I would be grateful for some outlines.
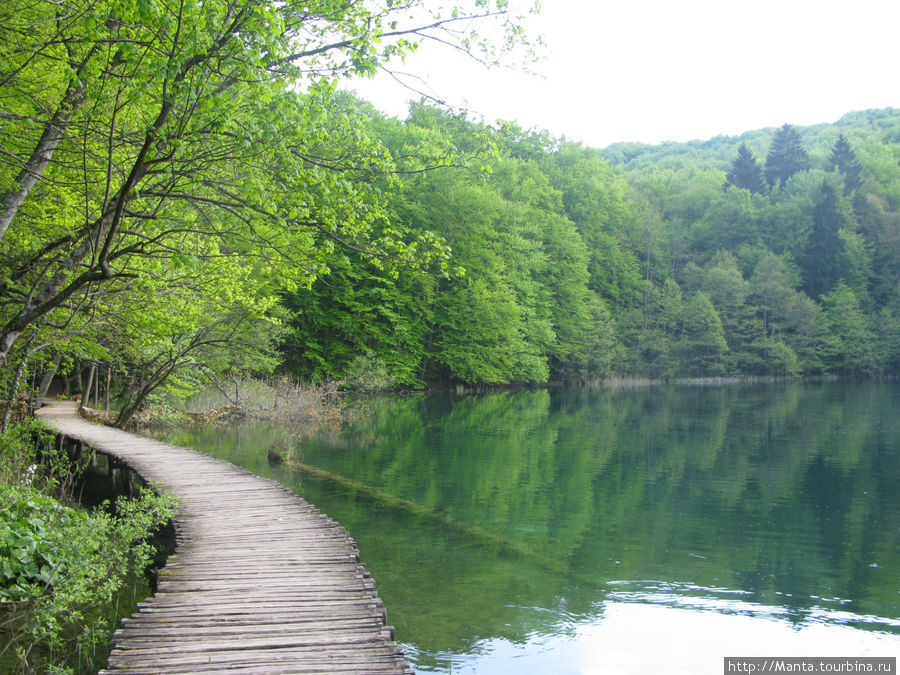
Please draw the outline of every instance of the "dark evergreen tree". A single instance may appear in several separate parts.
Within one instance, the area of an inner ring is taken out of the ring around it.
[[[821,198],[814,208],[814,224],[805,253],[801,261],[804,272],[804,290],[814,299],[828,292],[846,273],[846,258],[844,254],[845,245],[839,231],[848,224],[847,215],[842,207],[841,200],[833,187],[826,182],[822,184]]]
[[[837,169],[843,175],[844,183],[844,194],[847,195],[856,190],[860,185],[860,166],[857,160],[856,155],[842,133],[836,142],[829,158],[829,169]]]
[[[738,149],[738,154],[726,176],[726,183],[722,186],[726,189],[730,186],[748,190],[753,193],[761,194],[766,191],[766,185],[762,170],[756,158],[743,142]]]
[[[799,134],[791,124],[786,124],[775,132],[770,150],[765,161],[765,176],[768,183],[773,189],[777,184],[782,187],[787,180],[794,174],[809,169],[809,158],[802,145]]]

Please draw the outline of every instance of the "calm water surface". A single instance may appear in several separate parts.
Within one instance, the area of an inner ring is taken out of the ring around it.
[[[492,673],[722,672],[722,656],[899,656],[900,648],[900,384],[741,384],[717,387],[662,386],[628,391],[531,391],[470,397],[395,397],[365,401],[355,423],[309,436],[265,424],[169,434],[166,440],[202,450],[283,482],[350,530],[388,608],[389,619],[417,672]],[[266,455],[273,444],[292,447],[296,464],[271,467]]]

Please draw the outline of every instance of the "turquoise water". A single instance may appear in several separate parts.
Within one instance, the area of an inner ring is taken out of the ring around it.
[[[172,442],[200,449],[283,482],[343,524],[353,534],[387,607],[390,622],[418,672],[512,673],[679,672],[722,672],[723,656],[895,656],[900,654],[900,415],[900,386],[893,384],[791,384],[705,386],[661,386],[623,391],[541,390],[468,397],[434,396],[392,397],[364,401],[352,424],[310,435],[258,422],[227,430],[184,431],[167,436]],[[270,466],[266,455],[273,444],[291,447],[295,465]]]

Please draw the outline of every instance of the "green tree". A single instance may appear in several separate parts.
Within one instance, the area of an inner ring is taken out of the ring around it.
[[[681,355],[681,362],[686,375],[724,375],[726,371],[724,358],[728,348],[722,323],[710,299],[702,292],[696,292],[685,305],[681,319],[683,328],[679,351]]]
[[[759,218],[759,244],[779,256],[789,254],[796,258],[801,255],[806,244],[813,226],[813,210],[816,202],[820,195],[821,179],[814,182],[806,179],[811,177],[812,172],[806,172],[793,176],[782,190],[775,191],[760,207]]]
[[[677,375],[681,370],[679,352],[684,306],[682,290],[674,280],[666,279],[660,288],[649,281],[645,282],[645,296],[644,305],[641,312],[630,312],[625,315],[622,328],[623,342],[628,345],[634,345],[632,355],[626,357],[628,365],[636,372],[654,377],[669,377]]]
[[[785,331],[791,324],[793,306],[792,301],[796,292],[786,261],[766,250],[757,262],[750,280],[750,291],[762,315],[763,329],[766,336],[773,336]]]
[[[678,279],[688,299],[698,290],[708,295],[721,319],[729,347],[728,360],[730,372],[792,372],[821,369],[822,309],[817,303],[841,281],[851,289],[863,312],[884,317],[890,326],[891,311],[880,312],[890,304],[898,282],[897,247],[900,218],[900,145],[896,110],[848,114],[836,124],[797,129],[787,124],[775,132],[764,169],[771,191],[767,196],[736,187],[740,170],[772,134],[768,130],[749,131],[738,137],[651,146],[620,144],[599,153],[625,172],[634,190],[630,199],[637,217],[623,238],[640,259],[643,279],[650,280],[639,314],[616,307],[618,327],[626,345],[662,344],[661,340],[648,340],[655,322],[657,294],[666,279]],[[719,251],[729,251],[737,257],[737,268],[751,284],[736,324],[734,310],[723,304],[728,275],[717,285],[703,282],[706,271],[718,266]],[[637,372],[658,360],[642,347],[628,350],[625,363]],[[810,156],[820,158],[817,168],[811,168]],[[721,188],[724,180],[727,189],[709,190],[711,183]]]
[[[522,307],[534,306],[535,310],[528,321],[538,321],[541,314],[549,317],[553,334],[553,341],[545,347],[553,373],[562,375],[583,370],[588,340],[595,317],[595,298],[590,289],[589,251],[575,224],[564,214],[561,197],[565,196],[553,188],[536,163],[519,160],[506,160],[493,164],[492,180],[509,203],[507,213],[517,213],[522,234],[537,245],[535,257],[543,259],[544,268],[532,268],[527,272],[535,289],[530,297],[521,294],[530,284],[517,282]]]
[[[900,267],[897,263],[900,258],[900,211],[891,208],[890,203],[880,196],[873,194],[867,194],[861,199],[854,200],[854,207],[858,215],[859,231],[862,236],[871,260],[871,266],[868,284],[872,299],[881,306],[886,305],[890,302],[896,289],[900,286]]]
[[[744,142],[738,148],[738,154],[726,176],[726,181],[723,187],[727,190],[729,186],[741,189],[745,189],[753,193],[762,194],[766,191],[766,185],[762,170],[758,162]]]
[[[530,144],[526,152],[516,153],[517,144],[504,129],[497,133],[480,124],[453,117],[435,108],[416,104],[403,128],[390,125],[387,143],[402,170],[412,171],[402,191],[393,189],[394,222],[414,232],[435,231],[453,251],[453,263],[466,273],[447,277],[410,302],[428,326],[421,333],[422,347],[408,350],[422,355],[421,378],[476,382],[544,381],[548,377],[591,376],[593,366],[606,370],[613,355],[592,352],[608,344],[609,317],[589,288],[588,249],[575,224],[564,213],[564,194],[554,188],[536,158],[543,151]],[[451,161],[459,166],[436,169],[405,164],[412,148],[426,148],[437,159],[449,148],[467,148]],[[367,283],[356,283],[348,295],[366,294]],[[351,314],[365,314],[365,301]],[[500,153],[491,153],[494,138]]]
[[[857,160],[855,153],[847,141],[843,134],[840,134],[832,150],[828,160],[828,168],[832,170],[836,169],[842,174],[844,182],[844,194],[846,195],[857,190],[861,185],[860,172],[861,168]]]
[[[433,276],[416,269],[403,269],[395,278],[386,271],[377,269],[365,260],[354,257],[345,261],[333,261],[330,274],[316,280],[312,287],[285,294],[283,302],[288,314],[287,329],[281,348],[285,370],[304,380],[316,381],[329,378],[344,379],[356,357],[367,354],[383,363],[389,379],[396,385],[419,386],[427,330],[432,321],[431,308],[436,281]]]
[[[372,226],[386,216],[371,181],[357,178],[390,173],[392,166],[383,150],[363,133],[355,117],[333,113],[334,82],[349,73],[371,73],[384,60],[413,49],[417,40],[436,39],[466,50],[473,48],[471,19],[498,18],[511,41],[519,30],[502,3],[471,2],[469,7],[442,7],[421,13],[423,2],[344,3],[187,1],[171,6],[137,0],[62,3],[17,1],[3,6],[9,20],[1,22],[3,99],[9,102],[8,134],[17,141],[5,150],[0,168],[2,207],[0,234],[14,249],[6,253],[3,315],[0,319],[0,363],[25,331],[49,315],[145,273],[141,260],[183,257],[184,240],[207,239],[216,243],[203,253],[211,259],[235,255],[260,260],[259,270],[297,288],[328,268],[325,260],[334,246],[352,246],[389,259],[408,259],[410,250],[393,232],[381,239],[372,236]]]
[[[773,188],[777,186],[783,187],[788,178],[796,173],[807,170],[809,166],[809,158],[803,147],[800,136],[796,129],[790,124],[785,124],[775,132],[770,149],[765,162],[765,175],[767,183]]]
[[[762,237],[763,214],[768,201],[763,197],[744,190],[728,190],[716,196],[700,219],[691,226],[688,236],[688,241],[695,255],[706,257],[718,250],[736,251],[744,244],[756,245]]]
[[[900,372],[900,294],[891,304],[881,309],[873,318],[871,323],[876,338],[876,362],[882,371],[895,374]]]
[[[465,269],[465,275],[441,280],[435,291],[430,314],[433,318],[425,337],[426,358],[424,371],[426,378],[438,381],[458,380],[475,383],[503,383],[513,381],[545,381],[549,375],[548,350],[555,338],[546,290],[537,277],[546,270],[546,258],[522,209],[509,203],[490,184],[472,179],[470,172],[455,169],[421,174],[409,181],[400,217],[412,228],[434,229],[453,249],[454,263]]]
[[[757,315],[757,308],[748,303],[750,285],[744,278],[735,256],[728,251],[718,251],[704,268],[702,274],[701,289],[716,310],[728,349],[727,364],[730,373],[757,372],[763,368],[759,354],[757,342],[763,335],[763,327]]]
[[[595,295],[592,310],[592,320],[589,333],[587,337],[586,348],[577,358],[569,369],[574,374],[589,378],[606,377],[615,373],[622,366],[625,349],[620,337],[617,323],[602,298]]]
[[[641,281],[640,262],[627,241],[633,230],[635,218],[630,200],[627,182],[594,151],[573,143],[564,143],[557,151],[544,155],[540,162],[541,169],[548,175],[552,186],[561,191],[565,213],[574,224],[586,244],[589,255],[590,287],[614,306],[634,304],[639,300]]]
[[[825,181],[821,187],[821,195],[813,214],[813,228],[804,254],[800,262],[804,271],[804,290],[812,297],[816,298],[830,290],[839,279],[847,279],[850,271],[847,261],[845,241],[840,231],[854,227],[852,211],[844,204],[834,188]]]
[[[849,373],[868,373],[876,371],[878,366],[875,339],[868,318],[862,310],[855,294],[845,283],[839,282],[832,291],[822,297],[823,311],[820,316],[819,326],[821,331],[818,352],[821,370]]]
[[[678,277],[682,268],[690,259],[692,252],[691,244],[696,240],[691,236],[692,230],[707,217],[714,205],[720,204],[723,198],[721,171],[699,171],[692,168],[683,168],[677,171],[668,169],[643,172],[634,177],[634,186],[648,197],[651,205],[663,217],[666,272]],[[635,250],[641,250],[636,244]]]

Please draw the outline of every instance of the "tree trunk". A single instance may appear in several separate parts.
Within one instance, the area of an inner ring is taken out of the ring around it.
[[[94,379],[94,403],[93,408],[98,409],[99,407],[99,397],[100,383],[100,379],[99,366]]]
[[[116,428],[123,429],[128,425],[135,414],[140,410],[149,394],[164,383],[173,372],[177,369],[179,360],[191,349],[187,349],[173,357],[155,370],[133,394],[133,399],[123,406],[114,424]]]
[[[50,162],[57,145],[64,135],[67,124],[74,108],[66,104],[65,99],[63,104],[53,117],[47,122],[44,131],[33,152],[16,178],[14,188],[0,196],[0,240],[25,199]],[[70,84],[70,92],[74,90]]]
[[[83,395],[84,391],[82,374],[83,372],[83,366],[79,360],[76,366],[75,378],[77,382],[77,394]]]
[[[10,392],[6,402],[2,423],[0,426],[0,432],[5,432],[8,428],[12,413],[15,403],[19,385],[27,365],[29,354],[26,352],[18,366],[12,383],[10,388]]]
[[[85,67],[99,49],[99,41],[90,50],[75,72],[54,114],[46,123],[40,137],[27,161],[22,164],[22,168],[16,178],[13,188],[0,196],[0,240],[5,232],[33,187],[42,176],[50,163],[56,148],[66,133],[68,125],[74,113],[84,101],[84,81],[81,76]]]
[[[94,379],[95,372],[97,367],[96,364],[91,364],[88,375],[87,384],[86,388],[82,392],[81,402],[79,406],[79,411],[85,407],[85,403],[90,403],[90,396]]]
[[[47,393],[51,385],[62,358],[62,354],[56,354],[47,368],[42,375],[40,383],[38,387],[38,394],[35,403],[35,408],[40,408]]]
[[[35,409],[36,380],[37,374],[37,369],[34,369],[31,374],[31,381],[29,386],[28,401],[28,415],[32,414]]]

